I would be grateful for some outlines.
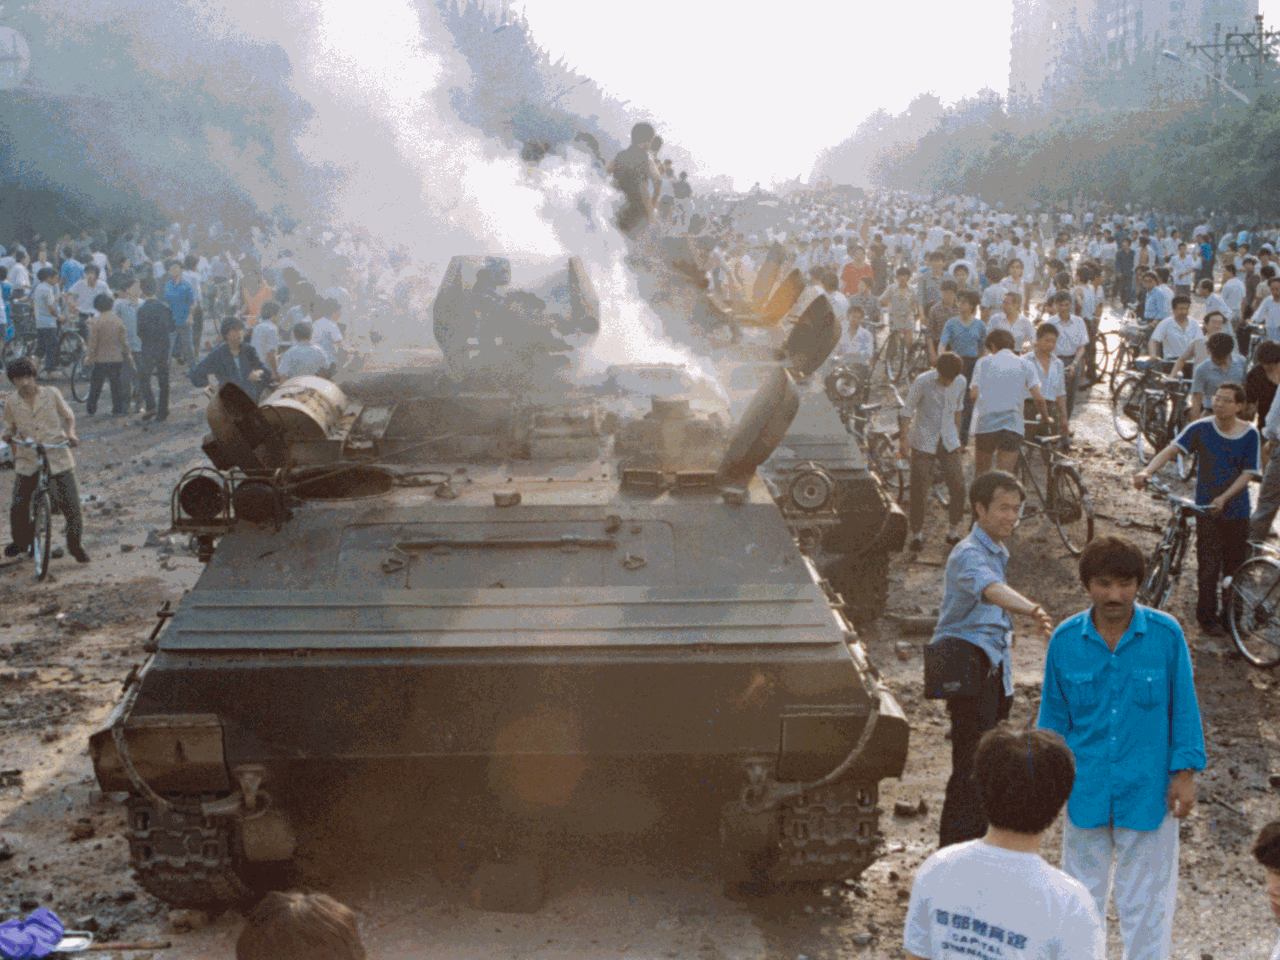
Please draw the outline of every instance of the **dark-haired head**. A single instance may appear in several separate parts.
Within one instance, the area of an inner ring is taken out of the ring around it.
[[[1253,846],[1253,854],[1258,863],[1271,871],[1280,873],[1280,820],[1274,820],[1262,827]]]
[[[1058,733],[1044,729],[1019,729],[1006,721],[983,735],[979,742],[974,760],[973,776],[985,812],[992,827],[1028,835],[1040,835],[1052,825],[1070,796],[1074,784],[1075,766],[1073,753]]]
[[[993,329],[987,336],[985,340],[985,346],[990,353],[996,353],[1004,349],[1013,350],[1015,346],[1015,342],[1011,332],[1004,329]]]
[[[20,379],[29,378],[34,379],[38,374],[33,360],[26,358],[21,358],[9,362],[6,367],[6,375],[10,382],[15,383]]]
[[[360,938],[356,916],[349,908],[325,894],[274,891],[267,894],[251,911],[236,944],[236,960],[365,960],[366,952]]]
[[[986,510],[990,508],[996,492],[1002,490],[1014,493],[1022,500],[1026,499],[1025,488],[1014,476],[1006,472],[997,470],[985,473],[977,477],[970,486],[969,495],[970,505],[975,508],[980,505]]]
[[[934,364],[936,370],[939,377],[948,382],[953,381],[963,370],[963,360],[955,353],[948,350],[939,354]]]
[[[1145,571],[1145,562],[1142,552],[1128,540],[1114,535],[1104,535],[1095,538],[1086,545],[1079,560],[1079,574],[1082,585],[1087,589],[1095,577],[1106,577],[1119,581],[1131,580],[1141,584]]]
[[[1230,334],[1223,332],[1211,334],[1207,341],[1207,347],[1211,358],[1215,361],[1220,363],[1231,356],[1235,348],[1235,338]]]

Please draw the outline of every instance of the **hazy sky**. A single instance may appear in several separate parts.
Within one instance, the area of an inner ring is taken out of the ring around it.
[[[596,0],[521,0],[534,36],[549,52],[603,85],[612,94],[650,112],[667,140],[678,142],[697,157],[706,173],[730,173],[742,189],[754,182],[808,176],[818,151],[847,137],[861,119],[880,105],[897,113],[919,92],[932,91],[949,103],[988,86],[1003,94],[1007,87],[1011,0],[964,3],[936,0],[912,3],[817,0],[714,2],[710,0],[649,0],[644,4],[611,8],[607,17]],[[1261,0],[1261,11],[1275,27],[1280,0]],[[629,23],[617,15],[628,8],[637,12]]]

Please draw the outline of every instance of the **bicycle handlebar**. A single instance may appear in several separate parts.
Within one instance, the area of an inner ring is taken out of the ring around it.
[[[70,439],[65,439],[57,443],[45,444],[39,441],[29,440],[21,438],[13,438],[9,443],[16,445],[38,450],[43,449],[46,451],[60,449],[70,446]]]
[[[1192,501],[1173,493],[1168,485],[1152,477],[1147,484],[1156,494],[1158,499],[1164,500],[1181,509],[1185,509],[1200,515],[1207,515],[1211,512],[1209,505],[1199,505]]]

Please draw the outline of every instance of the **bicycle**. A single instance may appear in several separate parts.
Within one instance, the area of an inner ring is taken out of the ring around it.
[[[1236,647],[1249,663],[1261,669],[1272,669],[1280,664],[1280,563],[1271,555],[1256,554],[1223,581],[1225,618]]]
[[[1156,609],[1163,609],[1182,573],[1182,568],[1191,534],[1191,518],[1209,514],[1210,508],[1173,493],[1168,486],[1153,478],[1148,484],[1159,498],[1171,506],[1171,515],[1164,529],[1162,539],[1153,552],[1148,565],[1148,572],[1138,594],[1139,602]]]
[[[920,327],[913,327],[912,331],[891,330],[885,344],[884,353],[885,372],[887,381],[894,384],[901,384],[904,379],[911,380],[930,366],[928,346],[925,339],[926,334]]]
[[[1144,464],[1179,435],[1189,422],[1189,408],[1187,400],[1192,386],[1192,381],[1156,373],[1143,409],[1143,417],[1140,423],[1140,430],[1135,442],[1139,461]],[[1179,450],[1176,457],[1176,467],[1179,478],[1185,481],[1193,474],[1195,467],[1195,457]],[[1144,438],[1151,445],[1149,455],[1143,443]]]
[[[870,418],[884,406],[883,401],[872,404],[858,402],[848,406],[841,418],[847,431],[854,436],[865,456],[868,469],[878,477],[898,503],[905,502],[909,478],[909,467],[898,456],[898,437],[900,432],[896,429],[886,430],[875,426]],[[897,410],[905,406],[896,388],[890,384]]]
[[[70,447],[70,440],[47,445],[34,441],[15,438],[11,443],[35,450],[39,461],[37,485],[32,494],[29,507],[33,534],[29,550],[36,563],[37,580],[44,580],[47,575],[52,551],[52,501],[49,481],[52,476],[47,455],[48,451]]]
[[[1121,382],[1112,398],[1112,421],[1118,436],[1125,441],[1135,443],[1139,463],[1147,463],[1151,457],[1175,438],[1189,421],[1187,399],[1192,382],[1166,376],[1160,370],[1161,361],[1142,361]],[[1186,480],[1195,472],[1195,458],[1179,451],[1176,466],[1180,478]]]
[[[1134,368],[1134,363],[1145,355],[1151,331],[1151,328],[1138,323],[1130,316],[1118,331],[1107,331],[1098,338],[1101,357],[1099,364],[1099,373],[1105,371],[1112,398],[1116,394],[1118,386],[1125,375]]]
[[[1061,438],[1059,434],[1025,439],[1020,447],[1014,472],[1039,500],[1041,514],[1053,522],[1065,546],[1073,556],[1078,556],[1094,535],[1095,513],[1091,497],[1075,463],[1060,452]],[[1028,449],[1038,452],[1046,473],[1043,491],[1028,458]],[[1021,517],[1025,518],[1036,509],[1023,500]],[[1028,425],[1035,426],[1039,421],[1027,421]]]

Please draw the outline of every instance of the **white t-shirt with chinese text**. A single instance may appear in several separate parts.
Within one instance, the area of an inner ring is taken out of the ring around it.
[[[1094,900],[1083,884],[1046,862],[1039,854],[1020,853],[991,845],[980,839],[946,847],[929,857],[916,873],[904,930],[904,949],[927,960],[975,957],[984,960],[1105,960],[1104,930]]]

